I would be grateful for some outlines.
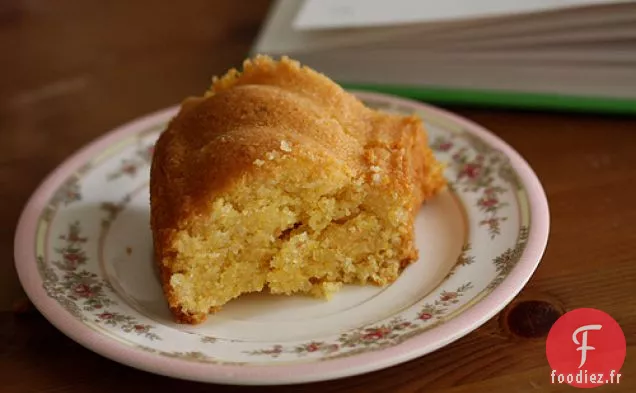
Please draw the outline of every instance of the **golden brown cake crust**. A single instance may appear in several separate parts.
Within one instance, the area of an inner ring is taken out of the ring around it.
[[[370,166],[381,165],[388,175],[378,187],[385,187],[388,191],[412,195],[411,214],[415,214],[420,204],[445,185],[441,168],[426,143],[426,135],[419,117],[391,115],[372,110],[324,76],[287,58],[275,61],[263,55],[243,63],[243,71],[230,70],[224,77],[214,80],[211,89],[203,96],[185,100],[180,111],[156,143],[150,177],[151,219],[156,260],[160,267],[164,292],[176,320],[182,323],[200,323],[205,315],[192,315],[182,310],[170,284],[172,273],[171,261],[176,253],[175,238],[178,231],[187,230],[193,220],[210,212],[212,201],[228,189],[245,173],[262,170],[254,163],[264,159],[267,152],[281,149],[281,140],[294,146],[294,153],[312,157],[325,154],[359,174],[368,172]],[[405,265],[416,259],[417,253],[412,245],[405,258]]]

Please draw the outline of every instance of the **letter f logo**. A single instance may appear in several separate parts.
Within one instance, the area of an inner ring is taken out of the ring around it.
[[[577,348],[577,351],[581,351],[581,362],[578,368],[580,368],[585,364],[586,360],[586,354],[588,350],[595,350],[595,348],[587,345],[588,331],[591,330],[600,330],[602,327],[602,325],[599,324],[595,325],[588,325],[582,326],[575,330],[572,336],[572,341],[576,344],[581,346]],[[580,343],[578,340],[577,335],[582,332],[582,339]]]

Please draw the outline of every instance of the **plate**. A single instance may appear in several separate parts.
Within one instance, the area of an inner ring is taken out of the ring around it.
[[[48,177],[30,199],[20,219],[15,240],[15,260],[21,283],[34,304],[50,322],[73,340],[103,356],[143,370],[182,379],[231,384],[291,384],[339,378],[374,371],[430,353],[473,331],[500,311],[521,290],[536,269],[544,251],[549,233],[549,211],[543,188],[528,164],[507,144],[480,126],[431,106],[380,94],[353,92],[369,106],[391,112],[421,115],[435,153],[447,166],[448,189],[421,208],[415,223],[419,260],[407,268],[397,281],[388,287],[347,286],[330,301],[300,296],[248,295],[235,300],[200,326],[174,324],[163,297],[153,259],[149,215],[149,169],[155,140],[179,108],[173,107],[134,121],[103,136],[68,159]]]

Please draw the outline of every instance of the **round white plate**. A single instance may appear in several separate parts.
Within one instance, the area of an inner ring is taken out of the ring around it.
[[[420,259],[409,267],[395,283],[385,288],[347,286],[329,302],[302,296],[247,295],[229,304],[200,326],[175,325],[166,305],[154,267],[149,219],[149,166],[154,141],[179,108],[171,108],[143,118],[111,132],[72,156],[49,176],[31,198],[20,219],[15,240],[15,257],[21,283],[37,308],[62,332],[91,350],[119,362],[148,371],[184,379],[235,384],[283,384],[326,380],[364,373],[404,362],[442,347],[472,331],[499,312],[520,291],[535,270],[545,249],[549,230],[549,208],[541,184],[525,161],[504,142],[475,124],[429,106],[384,95],[355,92],[367,105],[388,111],[421,114],[429,133],[431,145],[439,159],[446,163],[450,188],[424,206],[415,223]]]

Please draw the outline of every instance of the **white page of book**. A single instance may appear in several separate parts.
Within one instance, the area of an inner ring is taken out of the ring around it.
[[[585,42],[589,43],[631,40],[636,46],[636,3],[628,7],[600,7],[577,12],[572,11],[559,14],[545,14],[540,18],[506,18],[494,23],[484,25],[468,26],[430,32],[421,32],[415,27],[411,32],[398,37],[377,40],[371,44],[341,46],[341,48],[358,48],[364,46],[371,48],[389,48],[407,50],[419,50],[432,47],[447,48],[460,48],[473,51],[488,48],[499,48],[521,46],[544,45],[555,42],[566,43]]]
[[[361,56],[356,53],[347,53],[342,56],[326,56],[321,53],[303,55],[298,60],[326,74],[340,83],[356,83],[376,85],[428,86],[430,87],[546,93],[579,95],[595,97],[636,98],[636,73],[634,73],[634,63],[621,64],[583,64],[575,62],[566,63],[520,62],[482,61],[475,59],[471,61],[460,61],[428,57],[421,59],[394,58],[383,56]],[[371,62],[375,67],[359,67],[357,61]]]
[[[510,0],[447,0],[443,1],[421,0],[305,0],[294,20],[293,27],[300,30],[345,28],[375,27],[472,18],[487,17],[545,11],[571,7],[628,2],[616,0],[526,0],[522,1]]]

